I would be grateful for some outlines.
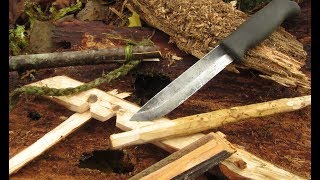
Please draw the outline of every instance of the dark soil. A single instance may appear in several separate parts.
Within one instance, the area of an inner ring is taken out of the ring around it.
[[[122,131],[115,127],[115,117],[105,122],[92,120],[60,142],[36,159],[11,176],[12,179],[119,179],[127,179],[167,156],[169,153],[153,145],[149,144],[128,147],[123,149],[125,158],[119,156],[119,159],[127,158],[126,163],[132,165],[132,169],[125,171],[104,171],[93,168],[86,168],[80,167],[79,163],[84,160],[84,156],[93,156],[94,152],[101,151],[107,151],[110,147],[109,135]],[[301,110],[259,118],[250,119],[243,122],[227,125],[217,129],[227,135],[227,139],[231,142],[239,145],[248,151],[289,171],[310,179],[311,165],[311,119],[310,106]],[[236,106],[262,102],[282,98],[306,95],[293,88],[287,88],[275,83],[259,77],[255,71],[243,71],[239,74],[223,71],[191,97],[168,115],[170,119]],[[15,108],[10,114],[9,125],[9,154],[10,158],[33,143],[61,123],[73,113],[60,105],[41,97],[23,95]],[[196,59],[180,51],[172,44],[167,44],[169,38],[161,32],[157,32],[152,40],[162,47],[163,52],[170,51],[185,59],[168,67],[169,60],[165,59],[160,62],[145,62],[134,71],[128,75],[110,83],[99,86],[100,89],[107,91],[118,88],[120,92],[136,92],[126,100],[139,104],[153,96],[140,90],[147,87],[143,82],[138,86],[139,76],[151,78],[147,75],[154,73],[161,74],[158,86],[151,90],[157,89],[175,78],[193,64]],[[109,64],[105,65],[69,67],[37,70],[33,78],[20,79],[16,72],[10,72],[9,91],[26,84],[58,75],[65,75],[84,82],[88,82],[119,66],[118,64]],[[302,11],[301,16],[293,21],[288,22],[283,26],[304,44],[305,49],[308,53],[308,59],[303,70],[310,78],[311,58],[310,50],[311,44],[310,20],[311,16],[311,1],[306,1],[300,4]]]

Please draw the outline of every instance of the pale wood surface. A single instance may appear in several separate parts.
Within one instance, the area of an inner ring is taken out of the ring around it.
[[[234,107],[228,109],[224,109],[211,112],[194,115],[180,118],[171,121],[165,122],[160,122],[147,126],[130,131],[111,135],[110,137],[112,145],[114,149],[125,147],[125,146],[141,144],[153,141],[156,141],[164,139],[197,133],[207,130],[219,127],[226,124],[239,121],[245,119],[270,115],[280,113],[294,111],[305,107],[311,105],[311,95],[293,98],[286,98],[260,103],[242,106]]]
[[[236,152],[227,159],[221,163],[221,164],[226,166],[230,171],[235,172],[240,175],[244,177],[247,177],[253,179],[269,180],[272,179],[293,180],[298,180],[307,179],[289,172],[276,166],[271,163],[264,160],[240,148],[236,148],[237,150]],[[246,162],[246,168],[242,169],[236,165],[238,160],[244,160],[242,161]]]
[[[234,154],[229,158],[221,163],[227,167],[232,171],[244,177],[252,179],[259,179],[263,180],[270,176],[274,179],[305,179],[298,176],[273,165],[265,160],[258,158],[252,154],[242,149],[237,147],[237,153]],[[121,99],[113,95],[97,89],[93,89],[98,96],[105,95],[100,99],[104,99],[113,104],[122,107],[117,112],[117,117],[116,126],[125,131],[127,131],[160,122],[158,121],[165,122],[171,121],[166,118],[162,118],[155,121],[144,122],[140,122],[130,121],[129,120],[133,114],[138,111],[140,107],[134,104],[123,99]],[[170,152],[178,150],[192,143],[205,135],[201,133],[190,135],[161,141],[152,143]],[[58,76],[50,78],[43,80],[48,83],[52,81],[58,81],[60,85],[64,86],[80,84],[81,82],[65,76]],[[247,163],[247,168],[242,169],[236,166],[234,161],[242,158],[240,157],[250,157],[244,161]],[[87,98],[84,98],[86,102],[89,95],[87,95]],[[61,99],[58,101],[63,101],[66,99]],[[250,162],[255,160],[255,163]],[[79,98],[82,99],[81,95]]]
[[[216,133],[210,133],[200,138],[196,141],[193,143],[192,143],[178,151],[175,152],[165,158],[161,160],[149,167],[140,172],[129,179],[130,180],[137,180],[145,176],[150,174],[155,171],[180,158],[194,150],[200,146],[210,141],[214,138],[214,134]]]
[[[132,93],[124,92],[120,93],[115,89],[108,92],[105,92],[95,88],[74,95],[64,96],[59,96],[47,97],[64,106],[70,110],[80,113],[90,110],[94,118],[98,120],[103,121],[110,118],[108,113],[105,112],[105,104],[118,100],[113,98],[115,95],[119,98],[124,98],[128,97]],[[83,84],[82,82],[74,80],[68,77],[64,76],[54,76],[56,77],[48,78],[31,84],[29,85],[36,86],[45,86],[53,88],[59,88],[76,87]],[[92,95],[97,95],[97,102],[92,103],[88,102],[88,98]]]
[[[199,164],[210,158],[223,150],[223,147],[219,146],[219,145],[216,140],[212,140],[207,143],[203,145],[191,152],[177,160],[171,163],[152,173],[142,178],[141,179],[141,180],[154,179],[170,179],[177,176],[178,175]]]

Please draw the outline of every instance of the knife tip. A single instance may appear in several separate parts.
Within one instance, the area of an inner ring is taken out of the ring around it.
[[[138,112],[132,116],[129,121],[149,121],[153,119],[152,117],[144,112]]]
[[[138,114],[140,113],[137,113],[133,115],[129,120],[130,121],[141,121],[144,119]]]

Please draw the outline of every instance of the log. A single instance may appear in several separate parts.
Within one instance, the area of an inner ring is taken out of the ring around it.
[[[201,58],[219,43],[224,38],[230,34],[250,16],[236,9],[230,3],[225,3],[221,0],[206,0],[192,1],[188,0],[176,1],[170,1],[162,0],[158,1],[138,0],[129,0],[127,6],[130,10],[135,11],[139,14],[142,19],[150,25],[168,34],[173,42],[182,50],[187,52],[198,58]],[[280,27],[267,39],[261,43],[255,48],[246,53],[244,63],[229,65],[229,69],[238,72],[235,68],[254,69],[260,71],[261,77],[275,81],[282,85],[289,87],[302,87],[302,89],[310,89],[310,80],[300,70],[304,64],[306,59],[306,53],[303,49],[303,45],[293,36]]]
[[[221,161],[229,157],[235,150],[227,140],[222,137],[219,133],[210,133],[205,136],[201,138],[193,143],[187,146],[165,158],[134,176],[130,178],[130,180],[145,179],[185,179],[189,178],[193,179],[205,172],[212,167],[216,165]]]
[[[278,113],[289,112],[297,110],[305,107],[311,105],[311,95],[299,97],[291,98],[285,98],[277,100],[254,104],[242,106],[234,107],[228,109],[224,109],[211,112],[194,115],[181,118],[165,123],[157,123],[130,131],[125,132],[111,135],[110,138],[112,147],[116,149],[125,147],[130,145],[134,145],[176,137],[197,133],[207,130],[213,129],[229,123],[239,122],[240,120],[270,115]]]
[[[241,148],[236,146],[236,152],[227,159],[220,163],[230,169],[233,173],[238,174],[243,177],[248,179],[252,179],[263,180],[271,177],[275,179],[306,179],[289,172],[266,161],[246,151]],[[98,89],[94,89],[85,92],[94,91],[98,98],[102,98],[105,100],[121,107],[117,112],[116,126],[124,131],[128,131],[134,129],[140,128],[144,126],[151,125],[160,121],[165,123],[171,121],[166,118],[162,118],[155,121],[143,122],[129,121],[133,114],[138,111],[140,107],[130,102],[105,92]],[[153,142],[152,143],[161,148],[171,153],[183,148],[190,144],[194,142],[205,135],[201,133],[191,135]],[[64,87],[77,86],[82,84],[82,82],[73,79],[65,76],[55,76],[41,81],[41,84],[54,84],[60,88]],[[55,101],[61,104],[68,104],[73,107],[77,100],[82,102],[87,100],[89,96],[83,96],[72,99],[75,100],[69,103],[67,99],[58,97],[52,97]],[[242,159],[244,157],[243,159],[247,165],[247,167],[243,168],[236,165],[238,161]],[[54,82],[61,82],[58,84],[52,82]]]
[[[125,60],[125,47],[115,47],[113,48],[95,50],[71,51],[66,52],[62,52],[48,53],[27,55],[11,56],[9,58],[9,71],[14,71],[24,69],[38,69],[45,68],[62,67],[69,66],[88,65],[92,65],[108,63],[113,62],[120,62],[119,60]],[[161,57],[161,53],[158,47],[154,46],[136,46],[132,48],[132,59],[144,59],[157,58]]]
[[[120,46],[127,45],[125,41],[113,37],[120,37],[123,39],[128,39],[139,42],[144,39],[148,39],[152,36],[154,32],[151,28],[133,27],[132,28],[126,27],[120,27],[107,25],[100,21],[81,21],[74,19],[73,20],[63,21],[56,23],[52,30],[52,40],[53,44],[60,46],[66,42],[70,43],[70,50],[77,50],[97,48],[107,48],[122,45]]]

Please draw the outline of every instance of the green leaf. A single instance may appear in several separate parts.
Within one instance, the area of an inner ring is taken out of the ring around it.
[[[131,17],[127,18],[129,19],[129,23],[128,27],[140,27],[142,26],[141,23],[139,15],[135,12],[133,12]]]

